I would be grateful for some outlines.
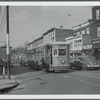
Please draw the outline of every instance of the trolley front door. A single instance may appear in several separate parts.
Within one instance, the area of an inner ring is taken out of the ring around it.
[[[52,64],[52,47],[49,45],[47,45],[45,49],[45,61],[48,65]]]
[[[49,57],[49,66],[51,69],[52,65],[52,60],[53,62],[52,55],[52,49],[51,47],[48,53]]]

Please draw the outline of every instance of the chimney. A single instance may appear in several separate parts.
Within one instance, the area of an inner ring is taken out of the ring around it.
[[[63,26],[60,26],[61,31],[63,28]]]

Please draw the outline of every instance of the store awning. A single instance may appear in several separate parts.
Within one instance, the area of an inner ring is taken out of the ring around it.
[[[100,39],[96,39],[92,41],[93,47],[94,48],[100,48]]]

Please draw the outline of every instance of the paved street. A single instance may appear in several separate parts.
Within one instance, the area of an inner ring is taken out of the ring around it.
[[[28,67],[16,66],[12,68],[12,70],[16,69],[16,75],[15,73],[15,75],[13,75],[20,84],[20,85],[9,92],[8,94],[100,94],[100,70],[96,71],[92,70],[84,71],[77,71],[77,70],[72,72],[64,73],[57,72],[55,73],[42,74],[40,71],[33,71]],[[27,68],[27,73],[26,71]],[[22,75],[21,72],[21,71],[22,71]],[[18,72],[19,72],[21,73],[17,73]],[[20,71],[18,71],[19,69]]]

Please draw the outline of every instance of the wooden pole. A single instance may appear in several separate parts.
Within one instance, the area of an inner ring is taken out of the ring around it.
[[[10,52],[9,51],[10,45],[9,32],[9,6],[6,6],[7,12],[7,16],[6,14],[7,20],[6,19],[7,25],[7,35],[6,33],[7,37],[7,71],[8,79],[10,79]]]

